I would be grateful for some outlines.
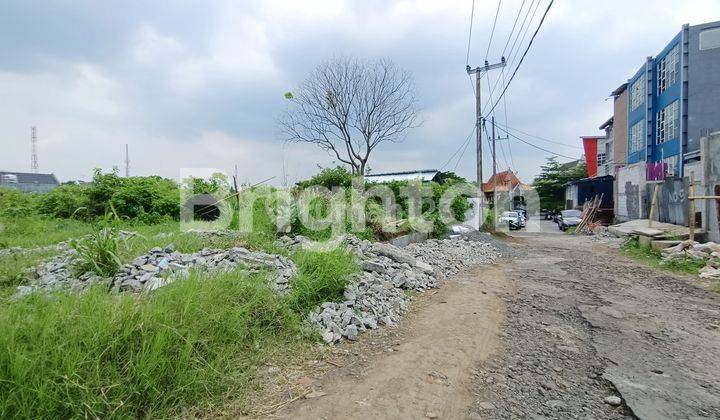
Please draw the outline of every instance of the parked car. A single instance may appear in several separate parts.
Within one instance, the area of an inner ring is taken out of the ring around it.
[[[582,212],[579,210],[563,210],[558,217],[558,226],[561,231],[566,231],[568,228],[579,225],[582,219]]]
[[[510,230],[517,230],[521,229],[522,225],[519,213],[514,211],[506,211],[502,213],[499,222],[502,223],[507,223]]]
[[[545,220],[548,220],[548,216],[550,212],[548,209],[543,209],[545,208],[541,209],[540,208],[539,217]]]

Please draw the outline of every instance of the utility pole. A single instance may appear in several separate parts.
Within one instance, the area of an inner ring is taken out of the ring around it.
[[[495,128],[495,120],[494,116],[491,117],[492,143],[492,147],[493,169],[493,197],[495,197],[497,180],[495,179],[497,174],[496,146],[496,140],[505,140],[509,137],[499,137],[501,138],[496,137]]]
[[[500,62],[490,65],[486,59],[483,67],[472,68],[466,65],[466,71],[468,75],[475,74],[476,78],[475,90],[476,98],[476,172],[478,188],[478,201],[479,205],[478,214],[478,230],[482,226],[484,207],[484,194],[482,188],[483,179],[482,162],[482,121],[481,82],[482,73],[486,73],[490,70],[500,68],[506,65],[505,57],[502,57]]]
[[[31,130],[31,170],[34,174],[39,172],[39,168],[37,152],[37,140],[36,127],[32,125]]]
[[[125,166],[125,177],[128,178],[130,177],[130,169],[129,150],[129,146],[127,143],[125,149],[126,149]]]

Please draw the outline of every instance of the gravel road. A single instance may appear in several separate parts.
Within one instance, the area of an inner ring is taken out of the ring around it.
[[[519,257],[513,262],[505,265],[505,276],[514,283],[516,294],[505,297],[508,315],[502,338],[505,348],[494,361],[480,365],[481,374],[474,386],[479,396],[471,413],[479,418],[594,418],[691,419],[720,418],[720,296],[695,285],[696,279],[671,275],[644,266],[625,257],[617,250],[583,237],[560,235],[539,235],[522,238],[516,245]]]
[[[420,296],[412,310],[386,340],[375,334],[338,346],[335,355],[345,354],[341,366],[314,379],[313,397],[297,401],[274,415],[284,418],[422,418],[633,419],[720,419],[720,295],[700,287],[694,278],[671,275],[630,260],[614,248],[587,238],[545,233],[507,239],[508,251],[499,263],[461,272],[435,292]],[[387,350],[367,351],[371,347]]]

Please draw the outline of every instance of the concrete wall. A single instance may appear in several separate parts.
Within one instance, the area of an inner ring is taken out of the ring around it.
[[[616,189],[617,193],[615,218],[620,222],[643,218],[647,218],[648,205],[646,195],[647,188],[646,173],[646,166],[645,162],[639,162],[618,169],[616,180]]]
[[[575,209],[578,205],[578,187],[576,184],[572,184],[565,187],[565,209]]]
[[[701,191],[707,195],[711,195],[720,196],[720,131],[700,140],[701,152],[704,178]],[[716,242],[720,242],[720,200],[711,199],[701,202],[704,213],[704,226],[706,227],[708,240]]]
[[[614,105],[613,140],[613,156],[612,158],[616,166],[622,166],[627,164],[628,136],[628,108],[628,92],[626,88],[625,91],[616,97],[614,101]]]
[[[699,38],[702,31],[711,30],[715,28],[720,28],[720,21],[707,24],[692,26],[687,30],[687,47],[688,51],[687,76],[688,81],[687,86],[687,143],[684,152],[689,153],[700,149],[700,138],[706,135],[710,132],[720,130],[720,108],[718,104],[720,100],[720,48],[700,50]]]
[[[0,187],[13,189],[28,193],[46,193],[56,188],[59,185],[53,184],[40,184],[18,183],[1,183]]]
[[[645,194],[646,194],[645,200],[648,204],[648,214],[652,199],[653,191],[656,185],[658,189],[657,202],[653,219],[661,222],[682,225],[688,225],[689,207],[689,203],[687,195],[689,180],[677,177],[679,178],[669,178],[662,182],[648,184]]]

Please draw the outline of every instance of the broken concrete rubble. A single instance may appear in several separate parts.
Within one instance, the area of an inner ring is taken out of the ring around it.
[[[352,280],[345,290],[344,301],[340,303],[326,302],[315,309],[309,317],[312,324],[319,329],[324,341],[331,343],[337,342],[344,338],[355,341],[358,333],[370,329],[374,329],[381,325],[394,326],[399,322],[401,314],[409,308],[410,297],[404,291],[423,291],[438,286],[438,279],[444,279],[469,266],[492,263],[500,254],[490,243],[469,240],[465,237],[442,240],[431,240],[421,243],[414,243],[402,248],[382,243],[371,243],[352,236],[346,236],[343,241],[345,246],[360,258],[363,272],[360,276]],[[306,242],[302,237],[283,241],[295,247]]]
[[[661,250],[662,260],[667,261],[679,259],[689,259],[702,260],[706,261],[706,266],[701,269],[699,276],[703,278],[720,279],[720,244],[712,242],[702,243],[686,240],[688,241],[682,241],[673,246],[667,247]]]

